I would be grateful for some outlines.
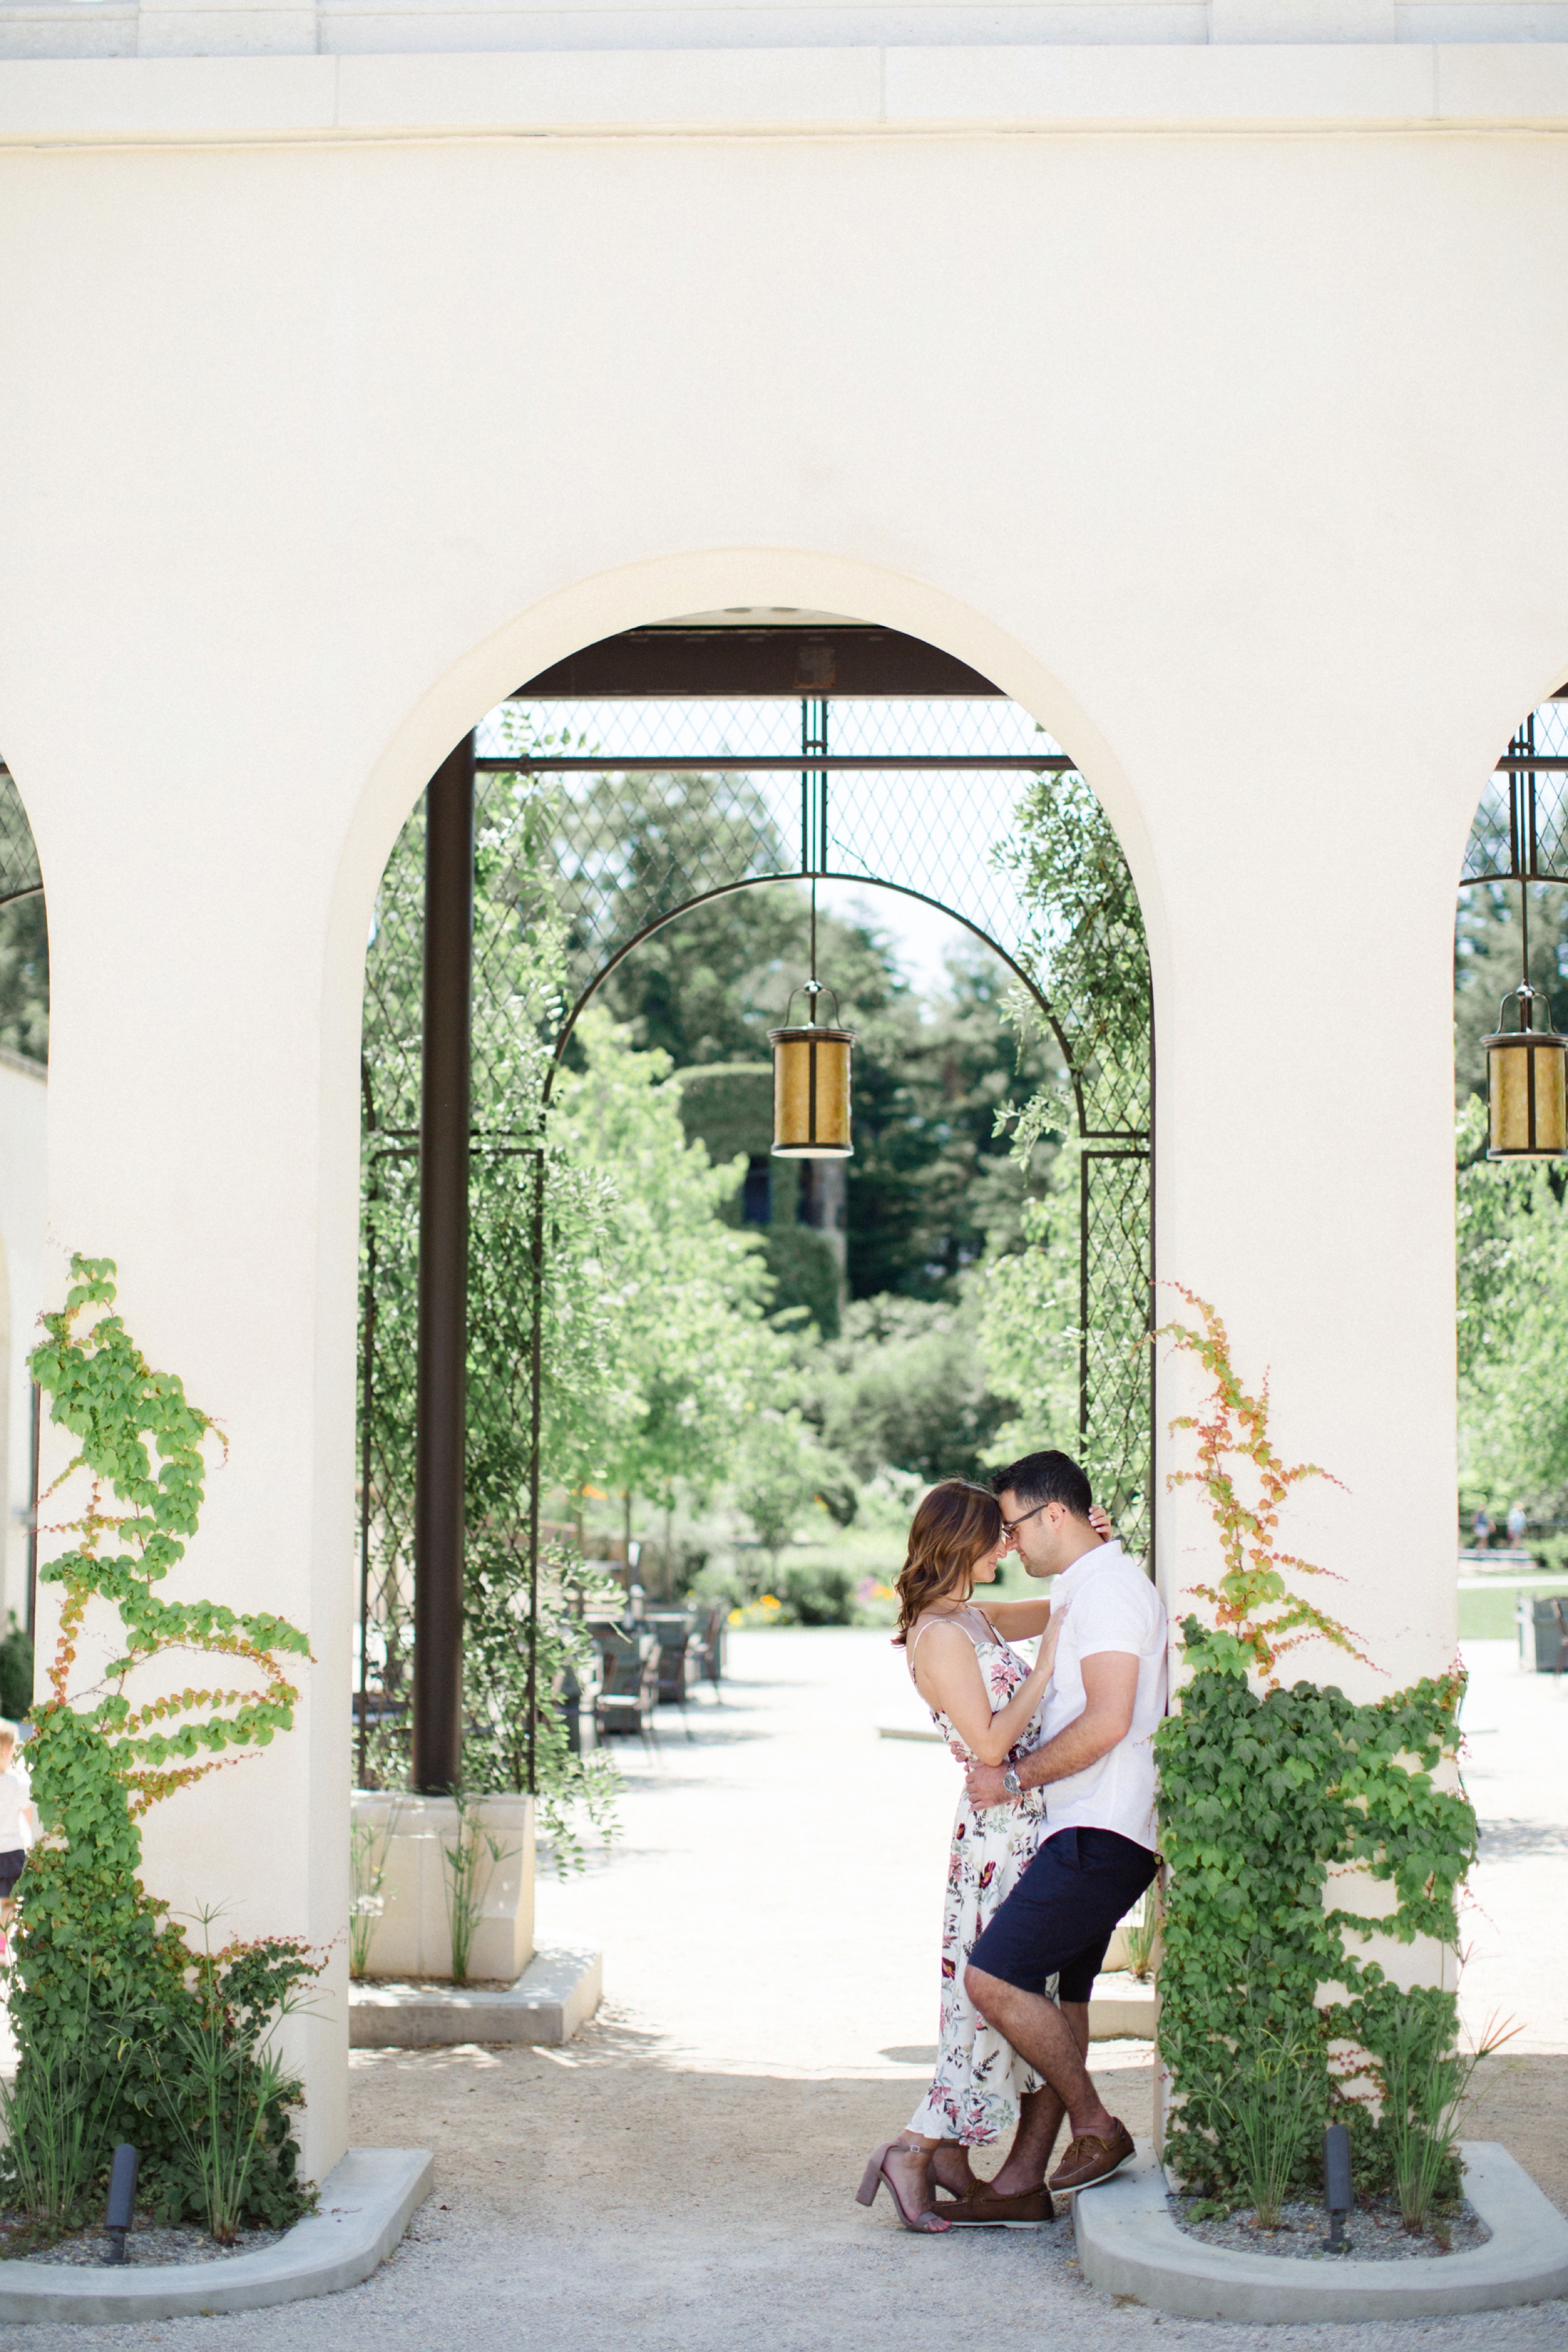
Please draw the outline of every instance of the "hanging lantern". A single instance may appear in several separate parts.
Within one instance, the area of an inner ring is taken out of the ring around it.
[[[819,994],[834,994],[836,1024],[838,1007],[835,992],[824,990],[814,978],[799,992],[807,995],[808,1021],[803,1025],[785,1025],[769,1032],[774,1067],[774,1156],[826,1159],[852,1156],[850,1061],[855,1033],[841,1026],[820,1024],[816,1020]],[[793,993],[786,1009],[786,1024],[794,1001]]]
[[[1489,1160],[1557,1158],[1568,1151],[1568,1087],[1565,1084],[1568,1040],[1552,1027],[1550,1001],[1524,982],[1500,1006],[1499,1031],[1484,1039],[1489,1071]],[[1518,1006],[1518,1027],[1508,1030],[1502,1025],[1510,1001]],[[1535,1006],[1544,1007],[1545,1027],[1534,1026]]]

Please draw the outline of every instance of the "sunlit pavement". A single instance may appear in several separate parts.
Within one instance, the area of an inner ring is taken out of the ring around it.
[[[930,1726],[888,1633],[860,1630],[783,1630],[732,1633],[721,1699],[705,1688],[685,1711],[660,1708],[655,1750],[621,1737],[612,1746],[625,1777],[620,1831],[610,1857],[593,1853],[584,1879],[562,1886],[542,1867],[536,1941],[592,1942],[604,1948],[606,1994],[628,2017],[658,2028],[672,2048],[704,2066],[834,2077],[911,2071],[893,2052],[935,2047],[940,1916],[959,1769],[942,1746],[879,1738],[879,1726]]]
[[[676,1710],[660,1709],[656,1750],[623,1738],[613,1744],[626,1780],[621,1833],[610,1860],[595,1852],[584,1878],[562,1887],[542,1877],[537,1938],[601,1945],[608,1995],[705,2065],[840,2075],[906,2071],[886,2053],[931,2044],[935,2035],[935,1954],[946,1849],[958,1772],[942,1747],[879,1738],[879,1727],[930,1724],[886,1633],[827,1630],[735,1633],[721,1703],[705,1690],[689,1707],[689,1741]],[[1568,1679],[1521,1673],[1512,1643],[1468,1643],[1463,1776],[1482,1822],[1481,1859],[1463,1914],[1462,2011],[1472,2033],[1498,2013],[1520,2023],[1515,2052],[1568,2053],[1568,1971],[1559,1958],[1568,1918]]]
[[[1568,2305],[1397,2325],[1244,2326],[1174,2319],[1099,2294],[1081,2282],[1068,2218],[1039,2232],[913,2237],[852,2200],[864,2156],[912,2110],[935,2033],[937,1929],[957,1770],[940,1746],[877,1738],[879,1727],[922,1720],[885,1634],[830,1630],[736,1635],[722,1700],[694,1699],[688,1742],[678,1715],[661,1709],[657,1751],[617,1742],[626,1770],[620,1839],[577,1880],[540,1885],[539,1941],[600,1944],[608,1993],[603,2014],[569,2047],[353,2053],[351,2131],[361,2145],[432,2147],[437,2188],[389,2263],[351,2293],[251,2315],[121,2328],[0,2327],[1,2352],[66,2352],[158,2342],[180,2352],[416,2352],[454,2342],[470,2352],[556,2352],[564,2344],[645,2352],[995,2352],[995,2347],[1091,2346],[1099,2352],[1560,2352],[1568,2340]],[[1536,2043],[1562,2032],[1557,1939],[1563,1918],[1561,1694],[1477,1645],[1471,1782],[1491,1824],[1466,1999],[1530,2010]],[[1561,2136],[1564,2060],[1543,2056],[1497,2072],[1499,2115],[1487,2127],[1546,2179]],[[1096,2049],[1107,2100],[1146,2137],[1151,2071],[1146,2046]]]
[[[1568,2053],[1568,1966],[1564,1966],[1564,1937],[1568,1931],[1568,1678],[1521,1672],[1512,1642],[1468,1642],[1462,1649],[1470,1677],[1462,1718],[1466,1738],[1462,1774],[1481,1822],[1480,1860],[1462,1916],[1461,2005],[1468,2030],[1477,2036],[1493,2017],[1519,2023],[1511,2052]]]

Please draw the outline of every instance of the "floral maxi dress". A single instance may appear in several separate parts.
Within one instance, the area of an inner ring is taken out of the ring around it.
[[[963,1973],[975,1943],[1033,1857],[1045,1823],[1043,1792],[1026,1789],[1019,1804],[975,1810],[965,1789],[959,1799],[952,1842],[942,1926],[939,2050],[931,2088],[907,2126],[910,2132],[972,2146],[989,2144],[1016,2126],[1020,2097],[1041,2087],[1040,2078],[1004,2037],[977,2013],[964,1990]],[[955,1623],[971,1637],[994,1714],[1008,1703],[1028,1671],[978,1609],[970,1608],[941,1622]],[[931,1708],[933,1719],[958,1762],[967,1766],[973,1756],[943,1711]],[[1038,1716],[1010,1751],[1015,1761],[1039,1743]],[[928,1618],[910,1640],[909,1662],[912,1678],[914,1650],[927,1625],[938,1620]]]

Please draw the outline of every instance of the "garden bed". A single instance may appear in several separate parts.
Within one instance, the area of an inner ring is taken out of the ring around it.
[[[143,2215],[135,2221],[126,2239],[126,2264],[142,2267],[219,2262],[243,2254],[258,2252],[281,2242],[286,2232],[276,2229],[241,2229],[233,2242],[224,2245],[197,2225],[160,2226]],[[31,2263],[106,2267],[111,2242],[100,2223],[69,2232],[47,2246],[37,2245],[23,2215],[0,2212],[0,2260],[26,2260]]]
[[[1404,2228],[1397,2207],[1391,2202],[1358,2206],[1345,2220],[1346,2255],[1329,2254],[1323,2245],[1329,2232],[1329,2217],[1320,2206],[1305,2201],[1289,2202],[1282,2207],[1278,2228],[1259,2229],[1250,2208],[1215,2215],[1211,2200],[1172,2193],[1166,2203],[1183,2235],[1229,2252],[1334,2263],[1350,2258],[1361,2262],[1405,2262],[1472,2252],[1489,2242],[1493,2232],[1466,2200],[1434,2216],[1427,2231],[1415,2235]]]
[[[156,2261],[134,2258],[124,2265],[104,2263],[100,2230],[79,2233],[85,2252],[73,2259],[56,2250],[0,2262],[0,2323],[48,2321],[108,2326],[258,2309],[342,2290],[366,2279],[390,2253],[433,2183],[432,2158],[425,2149],[349,2149],[321,2184],[316,2209],[284,2232],[257,2232],[225,2259],[204,2231],[190,2231],[198,2246]]]
[[[1361,2252],[1315,2262],[1281,2260],[1255,2236],[1244,2252],[1209,2243],[1178,2226],[1164,2176],[1151,2153],[1143,2153],[1112,2180],[1074,2199],[1074,2238],[1084,2277],[1095,2288],[1186,2317],[1297,2326],[1317,2322],[1387,2321],[1492,2310],[1547,2301],[1568,2293],[1568,2223],[1503,2147],[1467,2142],[1459,2150],[1468,2200],[1491,2234],[1481,2243],[1438,2260],[1366,2259]]]

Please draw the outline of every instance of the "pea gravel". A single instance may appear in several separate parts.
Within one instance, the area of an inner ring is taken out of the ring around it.
[[[256,2229],[241,2231],[232,2245],[222,2245],[205,2230],[195,2226],[161,2227],[139,2221],[127,2235],[127,2266],[142,2267],[221,2262],[239,2254],[258,2252],[280,2241],[282,2231]],[[110,2245],[106,2233],[99,2227],[72,2233],[43,2250],[19,2246],[15,2249],[16,2258],[54,2265],[104,2266]],[[0,2215],[0,2259],[10,2258],[13,2251],[4,2233],[17,2227],[16,2217]]]
[[[1307,2202],[1289,2202],[1283,2207],[1279,2229],[1260,2231],[1250,2208],[1236,2211],[1226,2220],[1194,2218],[1193,2207],[1202,2201],[1173,2195],[1167,2203],[1182,2231],[1210,2246],[1232,2252],[1332,2263],[1345,2258],[1324,2252],[1330,2220],[1322,2209]],[[1442,2258],[1446,2253],[1469,2252],[1488,2242],[1492,2233],[1467,2202],[1459,2210],[1437,2217],[1436,2226],[1415,2236],[1404,2229],[1396,2208],[1356,2208],[1347,2219],[1343,2232],[1351,2258],[1363,2261],[1394,2262]]]

